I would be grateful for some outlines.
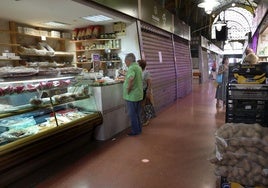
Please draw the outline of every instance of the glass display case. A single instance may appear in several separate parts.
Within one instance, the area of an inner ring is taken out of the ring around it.
[[[94,98],[90,90],[89,86],[81,81],[77,81],[74,77],[62,77],[60,78],[40,79],[32,80],[10,81],[0,83],[0,137],[0,142],[1,146],[20,139],[60,126],[63,126],[73,122],[87,117],[95,113],[96,109]]]
[[[33,157],[43,153],[51,149],[77,138],[86,133],[93,132],[96,126],[102,124],[102,115],[97,110],[93,94],[92,89],[86,80],[78,79],[74,76],[65,76],[56,78],[28,77],[22,77],[16,80],[8,79],[1,80],[0,85],[0,173],[1,173]]]

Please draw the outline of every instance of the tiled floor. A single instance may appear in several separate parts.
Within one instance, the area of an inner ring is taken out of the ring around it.
[[[160,113],[152,120],[148,126],[144,127],[142,135],[134,137],[129,137],[124,133],[115,138],[104,143],[98,143],[93,146],[85,148],[79,152],[75,151],[71,154],[62,159],[42,168],[34,173],[32,178],[22,180],[19,184],[23,187],[54,188],[216,188],[217,186],[213,165],[208,162],[209,157],[213,154],[214,146],[214,133],[216,129],[224,123],[225,109],[216,109],[215,104],[215,88],[212,82],[204,85],[194,84],[192,93],[184,98],[177,101],[171,106],[167,108]]]

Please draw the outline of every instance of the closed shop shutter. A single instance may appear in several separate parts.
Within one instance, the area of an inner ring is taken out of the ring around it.
[[[179,38],[179,37],[174,36],[174,45],[176,61],[175,61],[177,73],[177,98],[181,98],[185,96],[191,92],[192,90],[192,66],[190,52],[190,46],[189,42]]]
[[[147,62],[147,69],[151,74],[154,100],[155,110],[158,111],[171,104],[176,100],[176,73],[174,65],[174,55],[172,41],[172,35],[155,27],[149,25],[141,22],[141,46],[142,52]]]
[[[204,83],[208,81],[209,75],[208,59],[208,55],[207,50],[202,49],[202,80]]]

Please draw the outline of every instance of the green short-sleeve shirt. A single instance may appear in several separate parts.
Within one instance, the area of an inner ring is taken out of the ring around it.
[[[143,98],[143,91],[142,76],[142,72],[141,67],[137,64],[139,63],[133,62],[128,68],[127,75],[125,76],[125,80],[123,86],[123,98],[128,101],[134,101],[132,102],[141,101]],[[127,94],[128,83],[129,85],[129,80],[132,76],[134,78],[132,90],[128,93]]]

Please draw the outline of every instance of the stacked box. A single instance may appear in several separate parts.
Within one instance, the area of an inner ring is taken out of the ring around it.
[[[51,31],[50,33],[51,37],[56,37],[60,38],[61,37],[61,33],[58,31]]]
[[[49,36],[49,32],[44,30],[39,30],[39,34],[40,36],[44,36],[48,37]]]
[[[39,31],[35,29],[26,27],[23,28],[25,34],[32,35],[39,35]]]

